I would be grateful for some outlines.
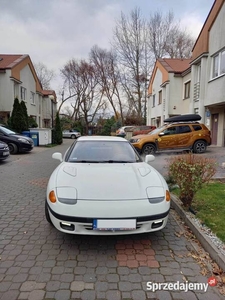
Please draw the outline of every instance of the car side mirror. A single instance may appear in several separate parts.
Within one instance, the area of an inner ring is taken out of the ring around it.
[[[162,136],[166,134],[164,132],[160,132],[159,135],[160,136]]]
[[[155,160],[155,156],[150,154],[148,155],[146,155],[145,158],[145,162],[148,163]]]
[[[62,156],[62,154],[58,152],[56,152],[52,154],[52,158],[55,159],[59,160],[61,163],[63,161]]]

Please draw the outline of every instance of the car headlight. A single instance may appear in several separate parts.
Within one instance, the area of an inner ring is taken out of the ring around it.
[[[26,139],[22,138],[18,138],[19,141],[25,143],[30,144],[30,142]]]
[[[170,201],[170,194],[168,190],[166,190],[166,195],[163,187],[148,187],[146,191],[147,192],[147,196],[150,203],[155,204],[159,203],[165,200],[168,201]]]
[[[58,201],[64,204],[72,205],[77,203],[77,190],[75,188],[71,187],[60,187],[56,189],[57,191],[57,193]]]
[[[131,143],[138,143],[140,140],[141,139],[131,139]]]

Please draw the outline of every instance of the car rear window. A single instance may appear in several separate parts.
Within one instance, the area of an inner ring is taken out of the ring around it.
[[[199,125],[192,125],[195,131],[203,130],[201,129],[203,128]]]

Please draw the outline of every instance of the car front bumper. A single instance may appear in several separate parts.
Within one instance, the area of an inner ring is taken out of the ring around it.
[[[144,216],[132,217],[128,218],[127,216],[123,218],[122,217],[118,218],[98,218],[68,216],[62,215],[57,213],[48,206],[48,209],[51,220],[55,228],[62,232],[73,234],[90,235],[117,235],[134,234],[152,232],[157,231],[162,229],[166,226],[168,218],[169,210],[160,214]],[[136,219],[136,228],[131,230],[121,229],[123,230],[112,229],[96,230],[94,224],[94,219],[115,220],[127,219],[126,220],[132,219]]]

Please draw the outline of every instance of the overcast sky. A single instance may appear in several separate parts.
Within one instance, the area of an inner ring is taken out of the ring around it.
[[[140,8],[142,15],[147,18],[149,14],[156,11],[160,11],[165,14],[172,10],[176,19],[181,21],[184,28],[196,39],[215,0],[125,0],[0,0],[0,53],[5,54],[29,54],[33,63],[43,62],[49,69],[53,69],[59,73],[59,69],[63,67],[66,62],[73,58],[87,58],[90,50],[94,45],[98,45],[99,47],[109,49],[112,36],[113,29],[122,12],[127,15],[136,7]],[[58,87],[51,87],[57,91]]]

